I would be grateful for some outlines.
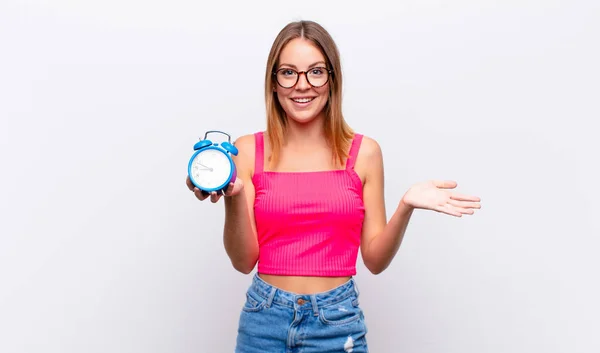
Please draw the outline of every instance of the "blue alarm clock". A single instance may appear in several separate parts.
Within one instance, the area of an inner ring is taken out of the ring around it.
[[[231,182],[235,182],[236,176],[236,167],[230,155],[238,155],[238,150],[231,142],[231,137],[227,134],[221,131],[207,131],[203,139],[196,143],[193,148],[196,152],[191,156],[188,166],[188,174],[191,181],[197,188],[209,193],[215,191],[222,194]],[[215,143],[207,139],[208,133],[220,133],[228,136],[228,141],[220,143]]]

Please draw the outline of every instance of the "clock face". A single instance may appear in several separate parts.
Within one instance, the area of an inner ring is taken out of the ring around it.
[[[232,172],[231,164],[229,159],[225,153],[215,149],[206,149],[200,151],[194,158],[191,164],[190,174],[196,183],[205,189],[215,189],[224,186],[228,180]]]

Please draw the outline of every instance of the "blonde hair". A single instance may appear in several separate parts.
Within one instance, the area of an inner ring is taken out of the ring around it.
[[[285,113],[276,96],[274,89],[276,83],[273,73],[278,64],[279,57],[282,50],[289,41],[296,38],[301,38],[311,41],[322,53],[325,57],[328,69],[332,70],[329,81],[329,95],[325,108],[324,133],[332,149],[332,160],[342,166],[348,155],[348,151],[354,132],[343,118],[342,109],[342,75],[339,51],[334,41],[328,32],[320,25],[311,21],[299,21],[290,23],[283,28],[275,39],[271,48],[267,63],[265,79],[265,97],[267,121],[267,133],[271,149],[271,158],[269,163],[271,167],[277,164],[283,143],[284,134],[287,124]]]

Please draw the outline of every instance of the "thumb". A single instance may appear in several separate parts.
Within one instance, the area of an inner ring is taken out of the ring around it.
[[[433,184],[437,187],[439,188],[450,189],[454,188],[458,185],[457,184],[455,181],[447,180],[433,180]]]
[[[243,189],[243,185],[242,180],[238,179],[237,178],[235,182],[231,182],[227,188],[224,193],[225,196],[232,196],[236,195]]]

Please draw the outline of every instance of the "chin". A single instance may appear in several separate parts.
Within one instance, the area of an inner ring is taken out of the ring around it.
[[[289,117],[288,118],[300,124],[304,124],[309,123],[317,119],[319,115],[313,114],[291,114],[287,116]]]
[[[324,116],[325,112],[323,111],[324,107],[316,107],[319,109],[302,110],[290,109],[286,114],[288,118],[300,124],[304,124],[312,122]]]

